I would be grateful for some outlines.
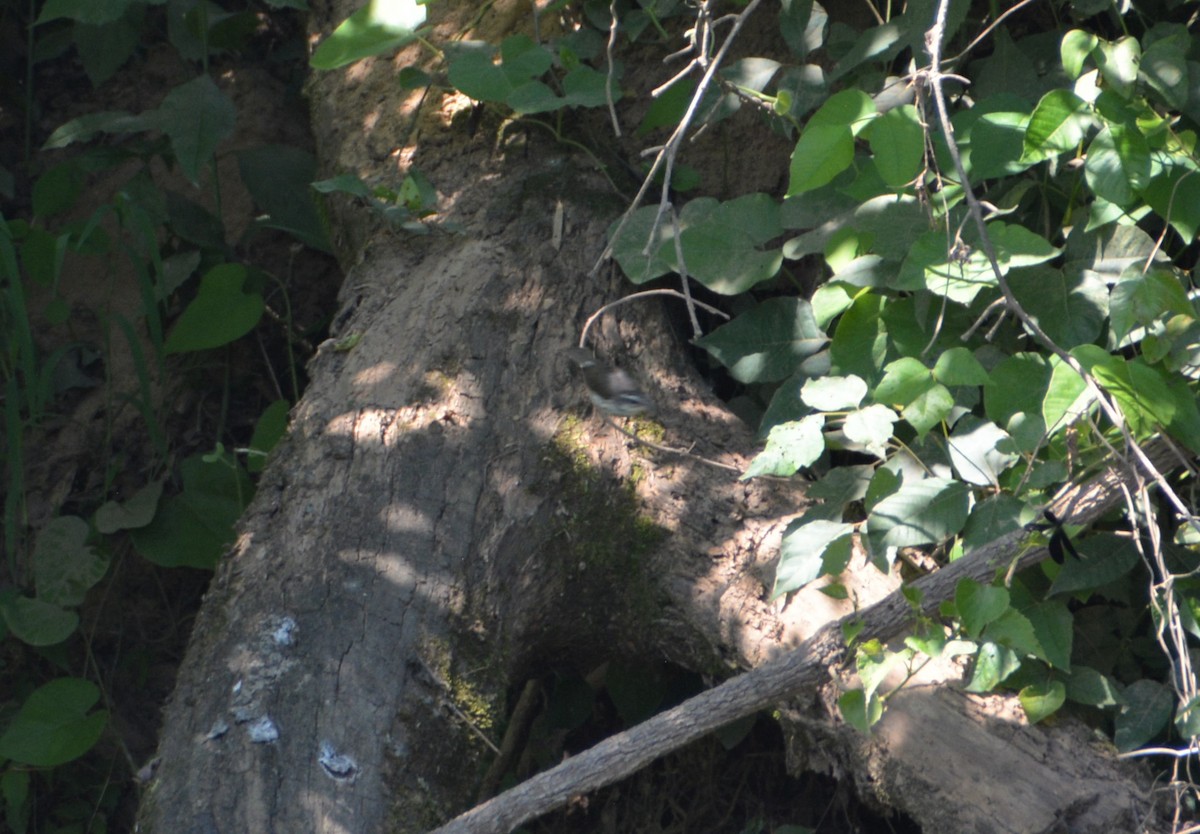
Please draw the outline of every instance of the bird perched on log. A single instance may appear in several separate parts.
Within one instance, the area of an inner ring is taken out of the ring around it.
[[[621,416],[631,416],[650,410],[651,402],[629,373],[619,368],[611,366],[595,357],[588,349],[574,348],[568,351],[568,357],[574,366],[581,371],[592,402],[601,410],[609,414]]]

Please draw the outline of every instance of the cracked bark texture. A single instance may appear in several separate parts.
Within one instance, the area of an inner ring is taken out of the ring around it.
[[[588,163],[541,132],[501,126],[490,111],[476,127],[469,102],[456,97],[402,97],[394,73],[423,57],[415,46],[391,60],[372,60],[314,78],[310,90],[322,168],[396,182],[410,164],[420,168],[442,193],[438,229],[424,238],[392,232],[360,207],[335,203],[331,220],[348,271],[333,335],[311,363],[312,380],[206,599],[165,720],[157,775],[139,812],[143,832],[428,831],[470,806],[489,755],[472,730],[493,731],[509,688],[546,664],[615,655],[659,657],[717,676],[758,665],[810,636],[850,606],[807,592],[784,611],[764,601],[778,537],[804,498],[788,486],[739,484],[733,474],[692,460],[639,449],[591,415],[563,356],[591,312],[629,289],[610,271],[589,278],[609,224],[625,205]],[[754,449],[754,439],[688,368],[662,308],[656,302],[624,306],[601,323],[598,346],[648,385],[665,443],[741,468]],[[920,814],[900,791],[913,766],[833,724],[814,696],[787,712],[793,763],[855,778],[866,796]],[[938,712],[893,709],[935,758],[942,743],[970,748],[971,736],[944,738]],[[492,41],[531,22],[526,5],[496,3],[471,36]],[[432,5],[438,40],[458,34],[476,3]],[[887,595],[894,581],[865,572],[853,601],[862,607]],[[353,10],[350,3],[314,3],[314,25],[325,33]],[[1001,790],[991,813],[1015,813]],[[555,216],[563,216],[562,245],[553,245]]]

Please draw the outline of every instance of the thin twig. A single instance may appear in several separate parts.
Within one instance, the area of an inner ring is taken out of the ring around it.
[[[708,311],[725,319],[729,319],[729,315],[718,309],[703,302],[691,298],[676,290],[668,289],[654,289],[636,292],[605,304],[587,319],[581,333],[579,347],[586,347],[588,330],[598,318],[611,309],[621,305],[644,297],[656,295],[664,295],[682,298],[687,302],[704,308]]]
[[[622,434],[639,444],[658,451],[688,458],[713,467],[741,474],[743,470],[734,466],[716,461],[694,454],[690,450],[662,445],[642,438],[618,425],[614,422],[609,415],[604,414],[606,422]]]
[[[660,210],[650,237],[652,240],[669,200],[669,191],[675,156],[718,69],[744,24],[759,6],[762,0],[751,0],[738,15],[718,52],[708,64],[687,109],[661,151],[657,155],[638,192],[621,218],[608,243],[589,273],[593,275],[597,274],[602,263],[612,255],[612,241],[616,240],[632,215],[641,204],[649,190],[657,173],[665,167],[663,193],[660,202]]]
[[[612,0],[610,4],[610,12],[611,18],[609,36],[606,51],[608,69],[605,86],[606,99],[615,135],[618,139],[622,134],[616,112],[612,91],[615,69],[613,54],[615,47],[618,28],[617,4],[616,0]]]

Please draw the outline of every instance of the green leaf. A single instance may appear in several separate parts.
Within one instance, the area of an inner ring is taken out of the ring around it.
[[[795,57],[802,58],[809,52],[819,47],[823,40],[820,29],[824,24],[824,13],[814,14],[814,0],[781,0],[779,15],[779,32]]]
[[[935,379],[947,386],[973,386],[986,385],[989,380],[989,374],[968,348],[956,347],[943,352],[939,357],[932,372]]]
[[[736,228],[720,224],[705,224],[683,230],[681,237],[685,260],[692,276],[710,290],[725,295],[734,295],[745,292],[754,286],[773,277],[779,272],[783,258],[780,250],[761,251],[756,247],[752,236]]]
[[[1092,54],[1096,61],[1108,89],[1112,89],[1125,98],[1129,98],[1138,79],[1138,73],[1141,56],[1141,48],[1137,39],[1131,36],[1126,36],[1111,44],[1101,40]]]
[[[1061,254],[1061,250],[1053,246],[1043,237],[1020,225],[992,222],[987,225],[988,234],[996,248],[996,253],[1003,272],[1007,273],[1007,267],[1014,268],[1034,266],[1056,258]]]
[[[771,599],[801,588],[825,573],[840,573],[850,558],[854,525],[818,519],[808,521],[802,518],[790,524],[784,534]]]
[[[955,592],[955,604],[967,635],[973,639],[978,638],[984,628],[1010,610],[1010,595],[1006,589],[983,584],[971,579],[963,579],[957,584]]]
[[[801,400],[816,411],[843,411],[856,408],[867,393],[867,384],[859,377],[854,375],[844,376],[831,375],[824,377],[807,380],[801,390]]]
[[[970,304],[981,291],[996,285],[995,273],[980,246],[970,246],[953,256],[947,251],[944,233],[928,232],[917,239],[902,264],[894,288],[902,290],[917,290],[923,288],[961,304]],[[1001,274],[1006,274],[1012,269],[1040,264],[1057,256],[1060,252],[1043,238],[1018,225],[993,222],[986,227],[993,244]]]
[[[80,621],[77,614],[52,603],[22,596],[14,596],[0,601],[0,613],[11,632],[19,639],[32,646],[51,646],[63,642],[75,631]]]
[[[647,668],[647,664],[636,664],[632,662],[615,661],[609,664],[605,677],[605,688],[618,714],[626,725],[632,726],[648,718],[656,712],[667,693],[666,683],[654,667]]]
[[[802,468],[810,466],[819,458],[825,447],[823,435],[824,416],[816,413],[796,422],[789,422],[777,425],[770,430],[765,448],[752,461],[740,481],[762,475],[789,477]]]
[[[674,126],[681,119],[690,103],[696,87],[695,81],[688,76],[671,85],[656,98],[651,100],[643,118],[637,129],[638,136],[644,136],[657,128]]]
[[[993,423],[981,420],[971,415],[966,415],[956,423],[952,435],[948,440],[948,449],[951,462],[959,476],[968,483],[980,486],[998,486],[1000,474],[1018,460],[1018,455],[1011,451],[999,451],[1002,446],[1011,449],[1011,439],[1008,434]]]
[[[778,203],[766,194],[752,193],[721,203],[709,200],[692,201],[682,223],[680,243],[688,270],[693,277],[713,291],[728,295],[738,294],[776,275],[782,263],[782,254],[780,249],[759,249],[762,245],[782,232]],[[665,254],[672,268],[679,271],[673,240]]]
[[[1088,147],[1084,170],[1088,184],[1099,197],[1120,206],[1130,206],[1149,182],[1151,171],[1150,150],[1145,138],[1137,127],[1107,121]]]
[[[1085,546],[1076,545],[1083,559],[1067,559],[1056,576],[1048,594],[1053,595],[1073,593],[1100,588],[1125,576],[1139,563],[1139,555],[1135,544],[1128,539],[1104,533],[1088,537]]]
[[[127,502],[108,501],[97,510],[95,520],[97,531],[107,535],[121,530],[134,529],[145,526],[153,519],[163,490],[163,480],[157,480],[148,484],[136,493]]]
[[[1007,426],[1010,419],[1016,414],[1040,413],[1043,399],[1051,376],[1051,368],[1046,357],[1031,353],[1019,353],[1005,359],[991,371],[989,384],[984,387],[985,411],[989,419],[1001,426]]]
[[[1058,89],[1045,94],[1034,109],[1025,135],[1024,154],[1026,158],[1039,159],[1062,152],[1073,151],[1080,145],[1092,121],[1087,103],[1070,90]]]
[[[75,162],[69,161],[52,167],[39,177],[34,184],[32,192],[32,206],[34,214],[40,218],[50,217],[67,211],[73,207],[84,185],[83,173]]]
[[[917,291],[926,289],[961,304],[969,304],[979,292],[995,283],[990,266],[980,251],[970,251],[966,258],[950,263],[947,251],[945,234],[928,231],[914,241],[898,272],[893,289],[903,291]]]
[[[862,689],[854,689],[846,692],[838,698],[838,704],[839,710],[844,720],[862,733],[868,733],[871,727],[881,719],[883,711],[883,702],[877,694],[873,694],[868,698]]]
[[[874,469],[868,465],[861,466],[844,466],[833,469],[809,486],[806,495],[810,499],[824,501],[826,506],[832,506],[837,509],[836,517],[840,518],[844,507],[853,502],[863,500]]]
[[[237,114],[235,106],[225,93],[219,89],[209,76],[202,75],[171,90],[153,115],[154,125],[170,138],[173,151],[182,171],[193,184],[197,184],[201,167],[212,160],[217,146],[232,134],[236,121]]]
[[[1094,342],[1101,332],[1108,309],[1108,289],[1104,282],[1092,273],[1080,271],[1070,275],[1052,267],[1040,266],[1013,270],[1007,277],[1010,288],[1020,304],[1041,329],[1061,347],[1068,350],[1078,345]]]
[[[549,50],[522,34],[509,36],[499,45],[500,64],[494,63],[495,50],[488,44],[463,43],[456,46],[457,55],[452,58],[448,76],[451,84],[467,95],[477,100],[504,103],[520,114],[543,112],[562,108],[567,103],[545,84],[537,80],[552,67],[553,57]],[[593,97],[604,88],[595,86],[604,79],[584,74],[576,76],[571,89],[572,95],[581,98]]]
[[[809,120],[796,145],[791,158],[789,187],[785,197],[792,197],[824,186],[851,164],[854,154],[854,138],[876,114],[874,103],[866,94],[855,89],[841,91],[830,97]]]
[[[899,20],[890,20],[879,25],[860,32],[854,43],[839,60],[830,73],[830,81],[839,79],[867,61],[886,61],[896,53],[903,45],[904,32]]]
[[[1063,36],[1060,53],[1063,66],[1069,76],[1073,79],[1077,79],[1082,73],[1087,59],[1099,43],[1098,37],[1094,34],[1077,29],[1072,29]]]
[[[311,187],[320,193],[343,193],[364,199],[370,199],[373,195],[372,189],[355,174],[344,173],[329,179],[312,182]]]
[[[953,395],[939,382],[917,397],[901,410],[901,415],[916,431],[919,439],[948,418],[955,406]]]
[[[874,404],[848,414],[844,422],[843,430],[846,440],[861,447],[863,451],[882,459],[886,458],[888,445],[894,434],[894,425],[899,418],[892,409],[884,405]]]
[[[909,649],[894,651],[885,647],[875,639],[859,645],[855,655],[855,667],[864,690],[868,694],[874,694],[884,682],[893,669],[907,665],[913,660],[913,652]]]
[[[1021,500],[1008,493],[997,493],[976,504],[972,509],[963,531],[963,545],[967,552],[994,541],[1024,527],[1021,515],[1025,505]]]
[[[1177,708],[1174,724],[1175,731],[1182,738],[1190,739],[1200,735],[1200,698],[1192,697],[1188,702]]]
[[[61,516],[52,520],[38,532],[33,557],[33,568],[36,591],[39,600],[62,607],[76,606],[82,603],[88,590],[103,578],[108,569],[108,560],[98,555],[87,543],[89,533],[88,524],[76,516]]]
[[[849,127],[844,125],[819,124],[809,125],[801,135],[793,151],[789,171],[789,185],[785,197],[793,197],[816,189],[829,183],[839,174],[851,165],[854,154],[854,137]]]
[[[425,4],[414,0],[371,0],[340,24],[315,50],[310,60],[310,67],[319,70],[331,70],[371,56],[394,50],[416,39],[418,27],[426,21]]]
[[[810,305],[802,299],[782,297],[767,300],[695,342],[730,370],[732,376],[742,382],[769,382],[785,379],[795,371],[801,360],[815,353],[823,347],[827,339],[817,326]]]
[[[884,378],[874,390],[873,396],[879,403],[902,406],[902,416],[922,436],[948,416],[954,405],[954,398],[946,388],[935,380],[931,371],[920,361],[911,357],[904,357],[886,365]]]
[[[1043,684],[1037,684],[1024,687],[1018,692],[1018,697],[1030,723],[1035,724],[1057,712],[1066,701],[1066,688],[1062,682],[1056,680]]]
[[[1021,665],[1020,657],[1011,649],[992,643],[985,643],[978,648],[970,680],[964,688],[966,692],[977,693],[990,692],[1011,674],[1019,669]]]
[[[728,751],[735,749],[750,733],[757,721],[758,713],[752,713],[720,727],[713,731],[713,735],[721,744],[724,749]],[[781,829],[776,829],[777,834],[788,834]],[[803,834],[803,832],[794,832],[794,834]]]
[[[253,486],[244,471],[224,461],[206,462],[203,455],[198,454],[184,460],[180,466],[183,483],[183,493],[164,500],[152,523],[131,533],[136,548],[147,560],[164,567],[190,567],[213,569],[226,547],[234,540],[234,525],[253,494]]]
[[[100,698],[99,689],[89,681],[76,678],[58,678],[34,690],[25,701],[0,739],[0,756],[34,767],[56,767],[78,758],[93,747],[107,723],[107,711],[87,713]]]
[[[1029,112],[991,112],[981,114],[970,130],[969,158],[972,174],[979,179],[997,178],[1021,173],[1036,163],[1023,158],[1025,134],[1029,124]]]
[[[261,472],[265,468],[266,456],[286,433],[291,403],[287,400],[281,399],[273,402],[267,407],[257,421],[249,446],[251,453],[247,461],[247,471],[251,473]]]
[[[872,123],[869,130],[869,141],[877,170],[884,181],[890,188],[901,189],[916,178],[922,167],[925,148],[924,142],[925,134],[921,119],[915,107],[911,105],[904,105],[886,112]]]
[[[923,480],[902,482],[899,489],[876,503],[871,509],[867,524],[872,549],[877,552],[889,547],[901,547],[937,543],[961,531],[967,517],[970,500],[969,490],[963,483],[943,478],[928,478]]]
[[[1122,693],[1124,703],[1115,720],[1114,743],[1120,752],[1133,751],[1152,739],[1167,726],[1172,714],[1174,695],[1169,688],[1149,679],[1140,679],[1131,684]]]
[[[269,145],[238,152],[238,163],[241,177],[257,205],[267,216],[256,221],[264,226],[285,231],[310,248],[332,254],[324,224],[319,216],[310,185],[316,174],[316,162],[310,153],[291,146]]]
[[[878,402],[898,406],[905,406],[927,392],[937,384],[932,373],[920,360],[910,357],[903,357],[886,365],[884,376],[873,392],[873,396]]]
[[[1185,27],[1179,26],[1169,35],[1158,39],[1146,47],[1140,65],[1142,76],[1172,110],[1184,110],[1189,98],[1189,68],[1186,55],[1191,43],[1191,36]],[[1156,27],[1161,35],[1162,28]]]
[[[1104,388],[1115,397],[1135,436],[1142,438],[1150,436],[1169,425],[1174,420],[1175,406],[1175,397],[1161,368],[1146,366],[1140,359],[1126,360],[1119,356],[1110,356],[1105,361],[1092,365],[1089,369]]]
[[[1071,668],[1070,676],[1066,680],[1066,694],[1070,700],[1086,705],[1100,707],[1114,706],[1122,702],[1122,697],[1116,686],[1108,677],[1089,667],[1076,665]]]
[[[258,322],[264,310],[264,302],[260,294],[244,292],[243,287],[246,277],[246,269],[239,264],[225,263],[214,267],[202,278],[197,296],[180,315],[166,341],[165,350],[167,354],[215,348],[232,342],[249,332]]]
[[[1070,670],[1073,639],[1073,619],[1070,612],[1064,603],[1056,600],[1046,600],[1030,606],[1022,612],[1032,626],[1036,640],[1043,650],[1042,658],[1052,666],[1060,670]]]
[[[1193,452],[1200,453],[1200,410],[1197,406],[1197,393],[1182,379],[1176,378],[1171,381],[1171,390],[1175,399],[1175,412],[1173,418],[1167,427],[1171,436],[1188,447]]]
[[[36,21],[37,25],[59,19],[67,18],[80,23],[98,25],[117,21],[124,15],[128,7],[142,0],[47,0]]]
[[[29,798],[30,770],[9,768],[0,777],[0,794],[3,798],[5,809],[5,819],[14,834],[25,834],[29,823],[30,811]]]
[[[96,26],[80,23],[75,25],[73,35],[76,50],[93,87],[98,87],[114,75],[134,53],[138,45],[142,30],[143,6],[134,6],[132,14],[113,22]]]
[[[1078,422],[1092,409],[1095,401],[1082,377],[1059,358],[1055,356],[1050,358],[1051,374],[1041,408],[1043,422],[1042,429],[1052,437]],[[1087,367],[1087,357],[1106,356],[1106,352],[1094,345],[1082,345],[1073,350],[1072,355]]]
[[[1032,625],[1026,616],[1013,608],[1006,608],[999,616],[984,627],[981,639],[1007,647],[1022,655],[1029,655],[1045,660],[1045,652],[1037,639]]]
[[[1168,268],[1154,267],[1143,274],[1140,269],[1128,270],[1112,289],[1110,304],[1111,325],[1114,339],[1120,342],[1136,327],[1146,327],[1166,315],[1172,313],[1194,318],[1195,314],[1185,288],[1178,277]]]
[[[887,349],[887,330],[880,315],[885,303],[883,296],[875,293],[865,292],[854,299],[852,305],[841,316],[830,345],[831,360],[840,374],[847,375],[853,374],[867,380],[875,380],[883,364]]]
[[[1191,244],[1200,229],[1200,168],[1189,159],[1172,158],[1162,166],[1162,173],[1153,178],[1143,194],[1146,201],[1160,217],[1168,221],[1183,239],[1183,245]]]

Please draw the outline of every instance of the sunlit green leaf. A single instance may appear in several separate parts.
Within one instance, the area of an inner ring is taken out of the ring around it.
[[[939,542],[961,531],[969,510],[970,498],[969,490],[962,482],[939,478],[930,478],[914,482],[904,481],[898,490],[872,506],[867,523],[873,549],[927,544]]]
[[[886,405],[874,404],[850,413],[846,418],[843,425],[843,432],[847,440],[852,443],[861,445],[863,450],[880,458],[886,457],[888,445],[894,435],[894,425],[899,418],[893,410]]]
[[[825,416],[816,413],[799,421],[776,425],[770,430],[765,447],[753,460],[741,478],[743,480],[762,475],[789,477],[801,469],[811,465],[821,456],[825,446],[822,431]]]
[[[772,598],[797,590],[825,573],[839,573],[849,559],[854,529],[853,525],[834,521],[802,519],[792,523],[784,533],[772,594]]]
[[[996,486],[1001,473],[1019,458],[1012,450],[1002,451],[999,447],[1011,438],[1006,433],[993,423],[967,415],[958,421],[948,442],[949,455],[956,472],[965,482],[980,486]]]
[[[1057,712],[1066,701],[1066,689],[1062,682],[1056,680],[1043,684],[1026,686],[1019,691],[1018,697],[1027,717],[1031,724],[1035,724]]]
[[[954,598],[956,607],[967,635],[977,639],[985,627],[999,618],[1009,609],[1010,599],[1007,589],[982,584],[970,579],[964,579],[957,584]]]
[[[1075,150],[1081,143],[1086,131],[1092,123],[1087,104],[1070,90],[1053,90],[1042,97],[1031,116],[1025,139],[1025,156],[1035,158],[1056,153]]]
[[[314,51],[309,65],[316,70],[331,70],[370,56],[392,51],[415,39],[418,27],[426,21],[426,6],[414,0],[371,0],[342,22]]]

